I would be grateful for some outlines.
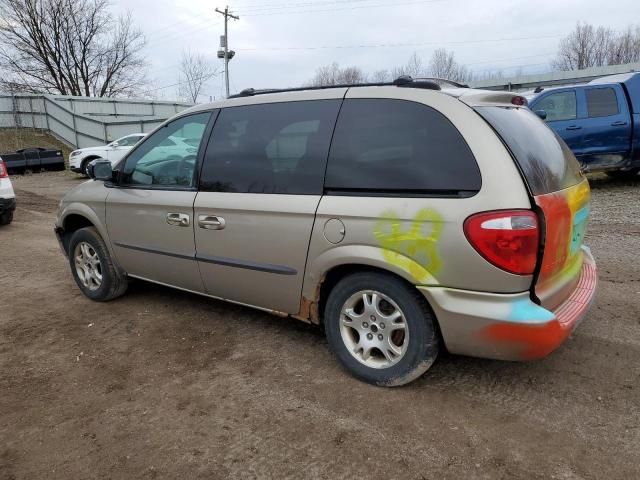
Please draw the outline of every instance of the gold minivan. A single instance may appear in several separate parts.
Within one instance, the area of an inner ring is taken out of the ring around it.
[[[116,165],[97,159],[87,169],[92,179],[68,192],[60,204],[55,230],[79,288],[91,299],[106,302],[123,294],[131,277],[234,302],[321,325],[336,356],[353,375],[372,384],[391,386],[406,384],[426,372],[443,348],[453,353],[507,360],[543,358],[561,344],[587,312],[596,288],[596,266],[583,240],[589,212],[589,186],[569,148],[526,106],[526,99],[513,93],[480,91],[461,87],[441,88],[442,82],[402,77],[391,83],[270,91],[247,90],[227,100],[194,107],[175,116],[147,136]],[[184,146],[183,150],[162,148],[169,142]]]

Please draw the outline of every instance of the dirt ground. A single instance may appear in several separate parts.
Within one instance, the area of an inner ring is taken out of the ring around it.
[[[137,281],[123,298],[107,304],[90,302],[76,287],[52,232],[55,210],[61,194],[81,181],[72,174],[62,172],[13,177],[19,204],[13,225],[0,229],[0,479],[326,478],[491,479],[630,479],[640,476],[640,182],[615,182],[599,176],[593,179],[592,220],[586,237],[598,262],[600,284],[595,306],[572,338],[549,358],[531,363],[510,363],[444,355],[424,377],[403,389],[380,389],[360,383],[341,370],[318,329],[299,322]]]

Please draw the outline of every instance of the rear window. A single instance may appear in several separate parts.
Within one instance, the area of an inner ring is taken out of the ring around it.
[[[619,113],[618,104],[616,94],[613,88],[595,88],[585,90],[586,95],[588,116],[591,117],[602,117],[616,115]]]
[[[401,193],[448,195],[473,194],[481,188],[481,177],[476,161],[469,147],[460,133],[446,117],[434,109],[422,104],[403,100],[383,99],[349,99],[344,102],[340,112],[331,148],[325,183],[325,188],[334,194],[345,194],[354,193],[378,195]]]
[[[497,107],[479,107],[475,110],[493,127],[513,154],[528,185],[532,195],[540,195],[564,189],[576,184],[582,179],[579,165],[575,157],[564,141],[551,130],[543,121],[527,108]]]

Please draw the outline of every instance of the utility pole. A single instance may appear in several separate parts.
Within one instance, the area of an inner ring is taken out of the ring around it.
[[[228,50],[228,19],[231,18],[239,21],[239,16],[234,15],[229,12],[229,8],[230,7],[226,6],[224,11],[217,8],[214,10],[218,13],[222,14],[224,17],[224,39],[221,38],[221,45],[224,49],[218,50],[218,58],[224,58],[225,64],[225,76],[226,92],[226,96],[229,97],[229,61],[235,54],[235,52]]]

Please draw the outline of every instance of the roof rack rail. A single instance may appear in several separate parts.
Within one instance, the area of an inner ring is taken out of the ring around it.
[[[349,84],[341,84],[321,86],[299,87],[280,89],[260,89],[248,88],[241,91],[240,93],[229,96],[228,98],[239,98],[264,94],[273,93],[278,93],[313,90],[321,90],[335,88],[368,87],[369,86],[393,86],[409,88],[417,88],[435,90],[440,90],[441,88],[438,82],[443,82],[450,83],[461,88],[468,86],[455,83],[440,79],[422,78],[415,79],[410,76],[401,76],[390,82],[355,83]]]
[[[464,84],[443,78],[437,77],[419,77],[412,80],[417,81],[431,81],[437,83],[438,85],[443,84],[448,84],[453,86],[457,88],[470,88],[469,84]]]

